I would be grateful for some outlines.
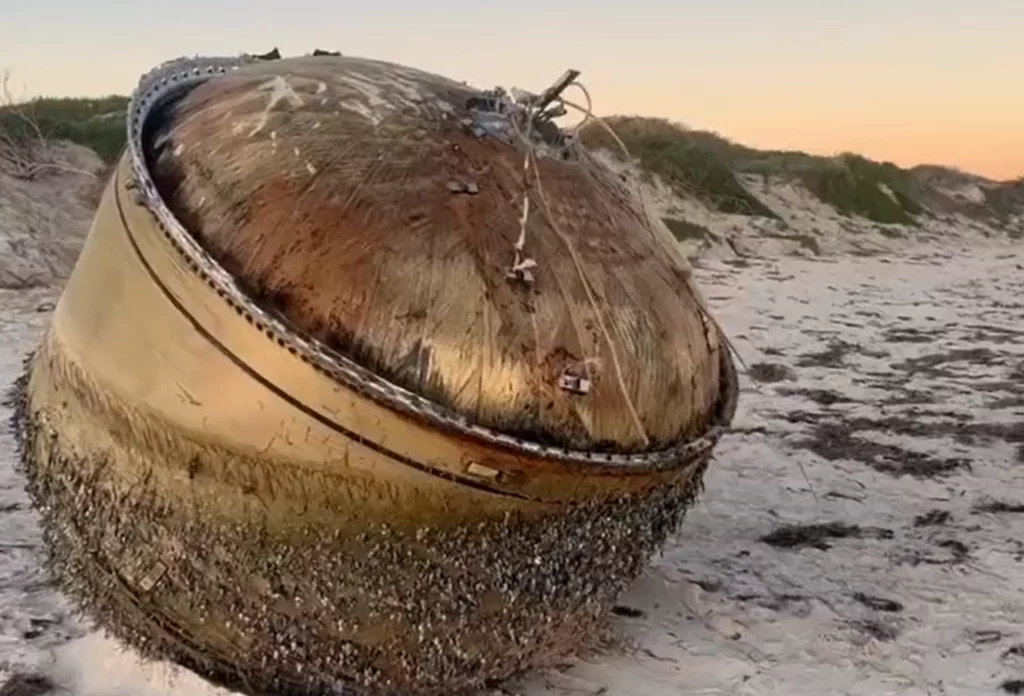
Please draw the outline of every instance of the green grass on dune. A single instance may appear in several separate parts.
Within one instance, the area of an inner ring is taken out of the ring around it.
[[[627,147],[644,174],[656,175],[677,193],[703,201],[709,208],[726,213],[777,218],[777,214],[741,183],[740,175],[782,176],[799,182],[821,201],[834,207],[842,216],[860,216],[879,223],[916,224],[915,217],[924,213],[925,190],[934,197],[936,191],[927,187],[926,166],[908,170],[886,162],[878,162],[850,153],[827,158],[796,151],[758,150],[731,141],[715,133],[689,129],[664,119],[633,116],[615,116],[605,119]],[[0,106],[0,132],[16,140],[34,139],[36,126],[46,139],[71,141],[94,150],[106,163],[112,163],[124,147],[127,97],[114,95],[100,98],[41,98],[15,105]],[[985,211],[1004,218],[1024,209],[1024,179],[1014,182],[994,182],[986,190]],[[618,152],[618,146],[602,126],[591,123],[580,133],[585,144]],[[677,236],[699,235],[698,230],[675,223],[668,225]],[[956,174],[953,170],[932,167],[941,173]]]
[[[42,98],[0,108],[0,131],[17,141],[36,138],[36,127],[46,139],[70,141],[90,148],[106,162],[112,163],[125,145],[125,120],[128,98],[119,95],[93,99],[81,98]]]
[[[664,120],[628,117],[612,117],[605,120],[627,147],[642,169],[655,174],[678,194],[696,197],[714,209],[723,212],[776,218],[776,214],[744,188],[718,149],[724,141],[695,139],[679,127]],[[606,130],[597,125],[591,125],[584,128],[581,134],[582,142],[593,147],[603,147],[614,150],[618,147]]]
[[[799,172],[799,176],[804,185],[821,200],[847,216],[858,215],[880,223],[916,224],[913,216],[923,213],[924,209],[915,199],[915,182],[910,173],[890,163],[878,163],[857,155],[845,154],[837,158],[825,160],[819,166]]]
[[[925,212],[919,201],[919,185],[912,173],[893,164],[875,162],[857,155],[845,154],[835,157],[823,157],[795,151],[762,151],[732,142],[714,133],[688,129],[665,120],[632,116],[614,116],[605,120],[619,136],[643,170],[657,175],[678,193],[695,197],[721,212],[778,217],[740,183],[737,174],[752,174],[785,176],[797,179],[818,198],[846,216],[858,215],[880,223],[915,224],[914,216]],[[593,125],[583,128],[582,138],[587,145],[617,150],[617,146],[604,129]]]

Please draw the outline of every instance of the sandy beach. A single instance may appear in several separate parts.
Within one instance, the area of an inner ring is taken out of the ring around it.
[[[996,243],[968,252],[955,245],[895,256],[712,260],[699,261],[699,281],[748,368],[735,431],[723,440],[706,479],[706,492],[660,557],[619,601],[608,644],[580,661],[505,684],[495,693],[522,696],[812,695],[831,694],[934,696],[1013,693],[1024,678],[1024,338],[1024,252]],[[45,679],[22,679],[23,694],[63,693],[75,696],[209,696],[227,693],[174,666],[146,663],[76,618],[41,570],[41,534],[14,464],[13,439],[5,426],[0,437],[0,684],[14,673],[45,675]],[[0,383],[9,384],[49,317],[54,290],[0,292]]]

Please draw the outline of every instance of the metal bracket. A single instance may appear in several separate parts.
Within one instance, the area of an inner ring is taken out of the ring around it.
[[[558,384],[561,389],[578,394],[585,394],[589,393],[591,386],[591,380],[583,376],[577,375],[567,372],[559,376]]]
[[[570,69],[565,71],[562,76],[537,97],[533,100],[531,105],[539,111],[542,111],[563,93],[576,78],[580,76],[580,71]]]

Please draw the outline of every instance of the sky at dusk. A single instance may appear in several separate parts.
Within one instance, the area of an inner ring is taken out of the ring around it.
[[[145,0],[0,0],[0,69],[9,71],[16,96],[128,93],[140,75],[161,61],[182,55],[233,55],[278,47],[287,56],[320,48],[407,64],[483,87],[501,86],[540,90],[569,67],[579,69],[600,114],[628,113],[664,117],[757,147],[802,150],[823,154],[852,151],[906,165],[937,162],[1003,180],[1024,175],[1024,0],[832,0],[632,0],[625,2],[566,0],[519,0],[515,2],[435,0],[371,0],[357,3],[333,0],[179,0],[170,3]]]

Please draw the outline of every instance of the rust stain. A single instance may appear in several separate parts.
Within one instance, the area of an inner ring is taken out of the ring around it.
[[[346,72],[344,57],[323,57],[289,67],[286,94],[271,62],[198,87],[175,106],[160,135],[163,148],[153,154],[155,178],[173,210],[217,260],[242,283],[257,302],[283,316],[300,332],[313,336],[400,386],[429,398],[485,426],[541,442],[576,448],[626,452],[662,447],[697,434],[711,421],[719,389],[719,357],[705,338],[700,308],[685,268],[646,227],[639,203],[623,193],[611,173],[588,161],[536,160],[544,197],[532,190],[525,254],[539,262],[531,285],[510,283],[506,276],[518,237],[524,151],[489,137],[478,137],[460,123],[471,89],[435,76],[383,65]],[[592,386],[585,396],[558,388],[560,371],[573,366],[585,370]],[[267,120],[258,134],[225,125],[224,112],[244,122]],[[475,183],[475,194],[452,193],[447,186],[452,181]],[[277,147],[302,157],[279,157]],[[338,109],[343,102],[361,106]]]

